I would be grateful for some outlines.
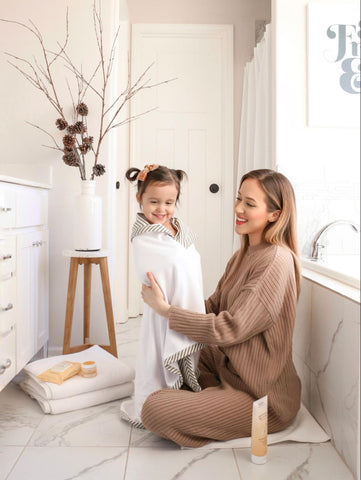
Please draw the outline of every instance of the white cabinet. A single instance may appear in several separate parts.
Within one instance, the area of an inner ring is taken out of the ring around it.
[[[8,330],[0,334],[0,391],[14,376],[16,372],[15,345],[15,327],[11,326]]]
[[[17,240],[17,287],[19,303],[18,302],[19,312],[17,326],[17,340],[16,345],[18,370],[29,361],[48,340],[48,271],[47,267],[48,263],[48,232],[45,230],[19,234]]]
[[[47,219],[48,211],[48,191],[44,188],[38,188],[10,183],[0,182],[0,391],[25,365],[42,347],[46,346],[49,336],[49,310],[48,237]]]

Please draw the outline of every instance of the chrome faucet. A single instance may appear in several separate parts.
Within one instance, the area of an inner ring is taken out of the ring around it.
[[[321,244],[320,241],[323,235],[331,228],[336,225],[345,224],[343,225],[348,225],[357,233],[359,232],[358,228],[350,221],[346,220],[338,220],[330,223],[326,225],[322,228],[320,230],[316,235],[312,243],[312,248],[311,259],[316,260],[322,258],[322,249],[325,248],[325,245]]]

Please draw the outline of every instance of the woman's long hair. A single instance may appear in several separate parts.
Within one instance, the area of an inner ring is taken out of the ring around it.
[[[257,169],[249,172],[242,176],[239,189],[246,179],[256,179],[264,192],[268,212],[280,210],[280,214],[277,220],[268,224],[263,231],[263,242],[288,247],[292,253],[294,261],[297,290],[298,297],[300,292],[301,272],[299,258],[297,236],[297,218],[295,194],[292,186],[289,180],[282,174],[273,170],[265,169]],[[229,279],[232,275],[239,267],[249,246],[249,238],[247,234],[242,236],[241,245],[237,259],[228,277]]]

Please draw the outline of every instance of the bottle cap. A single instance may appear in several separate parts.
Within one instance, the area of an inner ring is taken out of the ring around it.
[[[264,464],[266,463],[267,459],[267,455],[261,456],[253,455],[252,453],[251,457],[252,463],[259,465]]]

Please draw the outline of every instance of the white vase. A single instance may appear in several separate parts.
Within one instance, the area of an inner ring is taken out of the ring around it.
[[[81,251],[97,251],[101,249],[102,243],[102,200],[100,196],[95,195],[95,180],[81,180],[81,191],[80,195],[76,195],[74,206],[74,219],[73,223],[74,241],[74,250]]]

